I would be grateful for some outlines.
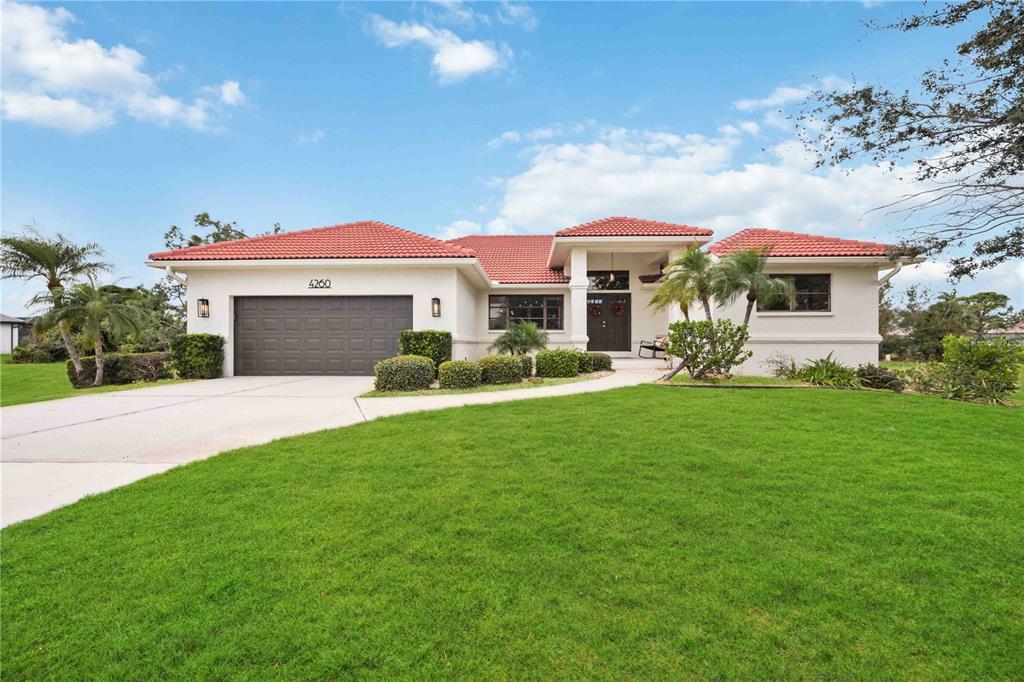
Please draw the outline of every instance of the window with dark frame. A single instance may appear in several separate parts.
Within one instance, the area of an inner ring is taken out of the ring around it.
[[[588,271],[587,274],[589,281],[589,288],[595,290],[625,290],[629,289],[629,270],[599,270],[597,271]]]
[[[776,298],[769,301],[758,301],[756,309],[760,312],[831,312],[830,291],[831,274],[778,274],[769,277],[789,280],[792,285],[792,291],[789,297]]]
[[[489,317],[488,326],[489,330],[506,330],[509,322],[518,321],[532,322],[542,329],[549,330],[563,330],[563,318],[564,296],[534,295],[490,295],[489,300]]]

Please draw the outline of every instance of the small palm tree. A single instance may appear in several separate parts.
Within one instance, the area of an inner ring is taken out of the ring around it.
[[[70,281],[80,277],[93,277],[101,271],[109,270],[111,265],[99,260],[103,252],[99,245],[92,243],[77,245],[60,234],[51,239],[33,228],[22,234],[0,238],[0,274],[4,279],[15,278],[29,280],[40,279],[44,281],[47,289],[50,293],[64,288]],[[67,322],[60,322],[58,326],[66,351],[78,374],[82,373],[82,365]],[[60,303],[50,296],[45,298],[52,304]]]
[[[706,252],[694,248],[669,263],[664,270],[664,276],[652,302],[655,307],[666,307],[673,303],[678,303],[684,312],[685,317],[689,320],[688,309],[690,304],[699,301],[704,309],[706,319],[711,320],[712,316],[710,303],[713,293],[712,283],[716,266],[710,255]]]
[[[56,289],[41,297],[37,297],[36,301],[49,300],[53,306],[49,311],[38,318],[34,326],[37,332],[44,332],[61,325],[80,325],[87,340],[92,343],[95,354],[96,371],[93,386],[99,386],[103,384],[104,363],[102,333],[104,325],[115,334],[130,332],[137,333],[141,330],[140,321],[142,313],[119,286],[96,286],[90,279],[89,283],[76,284],[69,289]]]
[[[792,291],[792,284],[788,279],[774,278],[764,273],[766,258],[762,252],[750,249],[736,252],[722,258],[714,269],[712,279],[712,292],[716,300],[729,305],[742,295],[746,296],[747,302],[743,324],[747,326],[757,300],[766,303],[791,295]]]
[[[505,333],[498,337],[494,343],[490,346],[489,350],[514,355],[524,355],[536,350],[544,349],[548,341],[548,333],[541,329],[533,322],[520,322],[511,322]]]

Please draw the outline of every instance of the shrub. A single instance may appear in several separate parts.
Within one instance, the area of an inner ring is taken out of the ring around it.
[[[905,387],[903,379],[896,373],[886,368],[874,365],[869,363],[858,367],[856,371],[857,378],[859,379],[861,386],[868,388],[884,390],[891,390],[897,392],[902,392]]]
[[[794,377],[812,384],[840,388],[856,388],[860,387],[860,381],[855,370],[833,359],[831,352],[826,357],[802,364]]]
[[[182,378],[201,379],[217,378],[221,376],[224,357],[224,338],[214,334],[186,334],[172,340],[170,353],[172,369]]]
[[[507,354],[518,355],[528,354],[532,351],[544,349],[548,341],[548,334],[533,322],[515,321],[509,324],[507,331],[500,335],[489,348],[489,350]]]
[[[524,379],[530,378],[533,374],[533,358],[529,355],[523,355],[519,356],[522,366],[522,375]]]
[[[399,345],[400,355],[414,355],[427,357],[432,360],[437,369],[442,363],[452,359],[452,336],[451,332],[440,330],[404,330],[400,332]]]
[[[11,363],[45,363],[58,362],[68,359],[67,352],[58,329],[53,329],[42,334],[33,335],[24,342],[11,350]]]
[[[482,378],[480,365],[474,362],[466,360],[451,360],[442,363],[438,369],[439,386],[443,389],[448,388],[471,388],[481,384]]]
[[[915,392],[936,394],[944,397],[948,396],[949,379],[945,366],[940,363],[923,363],[916,366],[902,369],[897,372],[908,386]]]
[[[434,379],[435,367],[432,359],[428,357],[415,355],[400,355],[377,362],[375,366],[375,388],[380,391],[408,391],[428,389]]]
[[[481,377],[483,384],[507,384],[519,382],[523,377],[522,372],[523,364],[518,356],[504,355],[491,355],[480,360]]]
[[[104,385],[119,385],[160,380],[170,378],[171,374],[169,363],[170,354],[166,352],[154,352],[152,353],[113,353],[104,355]],[[81,375],[77,375],[74,366],[69,359],[66,363],[67,374],[74,388],[83,388],[92,386],[96,370],[96,360],[94,356],[81,357],[83,371]]]
[[[988,340],[949,335],[943,339],[943,363],[948,384],[948,397],[953,399],[978,402],[1005,404],[1017,388],[1019,365],[1024,359],[1024,349],[1002,338]]]
[[[611,356],[605,353],[597,352],[588,352],[592,366],[592,371],[610,371],[612,368],[612,360]]]
[[[579,373],[579,353],[574,350],[561,349],[539,351],[535,357],[536,365],[536,373],[538,377],[550,378],[559,377],[573,377]]]
[[[576,349],[576,352],[578,356],[578,372],[582,374],[585,373],[590,373],[594,371],[593,361],[588,352]]]
[[[685,369],[693,379],[699,379],[709,374],[717,374],[728,375],[734,366],[740,364],[753,354],[749,351],[744,351],[743,347],[749,338],[747,327],[742,325],[738,326],[725,318],[715,321],[682,321],[671,323],[669,327],[667,354],[680,359],[680,369]]]
[[[799,368],[796,363],[792,358],[781,353],[774,353],[759,364],[767,369],[772,376],[780,379],[795,380],[799,372]]]

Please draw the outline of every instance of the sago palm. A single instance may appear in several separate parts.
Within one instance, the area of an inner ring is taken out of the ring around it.
[[[545,348],[548,341],[548,333],[541,329],[533,322],[512,322],[505,333],[498,337],[488,350],[515,355],[525,355],[534,350],[540,350]]]
[[[688,308],[691,303],[699,301],[704,309],[706,319],[711,320],[712,316],[710,303],[713,292],[713,281],[715,265],[711,256],[698,248],[693,248],[669,263],[664,270],[664,276],[653,298],[660,303],[651,303],[657,307],[665,307],[672,303],[678,303],[683,310],[687,319],[689,319]]]
[[[4,279],[15,278],[31,281],[37,279],[43,280],[48,291],[53,292],[63,288],[74,279],[82,277],[93,277],[100,272],[110,269],[110,265],[100,260],[103,252],[99,245],[92,243],[77,245],[59,233],[55,238],[50,238],[33,229],[29,229],[24,234],[0,237],[0,274]],[[58,325],[66,351],[78,374],[82,372],[82,365],[67,323],[63,321]]]
[[[730,304],[744,294],[747,302],[743,324],[748,325],[754,306],[759,301],[766,303],[791,295],[792,285],[788,279],[774,278],[764,273],[766,261],[765,255],[756,250],[743,250],[723,257],[713,270],[712,281],[712,292],[715,299],[721,304]]]
[[[93,386],[99,386],[103,384],[104,363],[102,332],[104,325],[113,333],[139,332],[142,313],[119,286],[96,286],[91,280],[89,283],[77,284],[68,289],[56,289],[41,297],[37,297],[37,301],[49,300],[53,307],[35,321],[35,329],[40,333],[61,325],[80,325],[85,338],[94,346],[96,370]]]

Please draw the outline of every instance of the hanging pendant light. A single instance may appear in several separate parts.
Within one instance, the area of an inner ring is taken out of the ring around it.
[[[616,279],[614,267],[614,252],[612,252],[611,257],[611,268],[608,280],[609,283],[615,283]]]

